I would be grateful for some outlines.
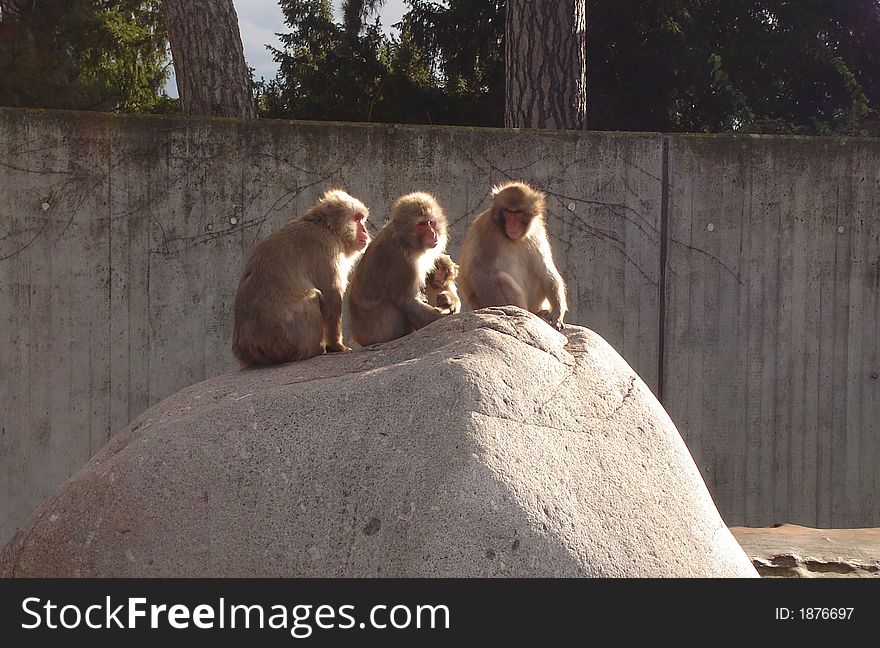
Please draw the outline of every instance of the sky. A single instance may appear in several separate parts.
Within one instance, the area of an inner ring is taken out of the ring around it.
[[[275,33],[287,31],[277,0],[232,0],[238,16],[240,30],[246,61],[249,67],[254,68],[256,79],[264,78],[268,81],[275,77],[277,70],[277,65],[272,58],[271,52],[265,48],[267,44],[281,48]],[[381,21],[386,30],[393,24],[399,21],[406,9],[403,0],[387,0],[380,14]],[[166,86],[166,90],[170,96],[177,97],[178,93],[173,75]],[[341,0],[332,1],[337,17]]]

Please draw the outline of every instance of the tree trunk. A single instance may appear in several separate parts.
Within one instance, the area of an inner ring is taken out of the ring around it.
[[[376,13],[384,4],[386,0],[343,0],[341,7],[345,32],[351,37],[356,37],[363,26],[366,19]]]
[[[256,117],[252,98],[250,74],[245,61],[236,12],[232,0],[165,0],[166,23],[183,114],[190,116]]]
[[[536,2],[529,0],[507,0],[506,35],[505,44],[506,86],[505,127],[585,130],[587,125],[586,62],[586,0],[560,0],[552,2]]]

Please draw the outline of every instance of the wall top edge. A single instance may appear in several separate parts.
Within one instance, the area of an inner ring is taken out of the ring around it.
[[[615,138],[689,140],[782,141],[818,142],[846,144],[855,143],[880,144],[880,138],[870,137],[789,135],[779,134],[651,132],[619,131],[585,131],[499,128],[489,127],[450,125],[397,124],[362,122],[322,121],[275,119],[255,119],[216,117],[187,117],[180,115],[158,115],[8,107],[0,107],[0,118],[12,116],[56,119],[67,118],[71,120],[102,119],[130,122],[154,122],[177,125],[202,123],[209,125],[231,124],[256,128],[343,128],[373,130],[384,130],[390,132],[435,132],[525,135],[552,138]]]

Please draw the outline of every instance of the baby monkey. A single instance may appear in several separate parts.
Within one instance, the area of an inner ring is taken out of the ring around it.
[[[458,275],[459,266],[447,254],[442,254],[436,259],[434,267],[427,273],[423,292],[425,296],[427,303],[438,308],[445,309],[451,314],[461,312],[461,303],[455,282]]]

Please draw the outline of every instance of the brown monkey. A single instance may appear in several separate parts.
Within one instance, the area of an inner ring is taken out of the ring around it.
[[[459,313],[461,308],[461,303],[455,283],[458,273],[459,267],[447,254],[442,254],[437,257],[434,267],[428,273],[425,280],[424,294],[428,304],[446,310],[450,313]]]
[[[460,285],[465,302],[473,309],[502,305],[515,305],[539,315],[557,329],[561,329],[567,309],[565,284],[554,263],[544,221],[546,206],[544,194],[521,182],[513,182],[494,187],[492,205],[477,217],[468,229],[460,253]]]
[[[291,221],[264,239],[250,254],[245,265],[236,296],[233,353],[243,365],[261,365],[308,359],[326,352],[350,351],[343,342],[342,321],[343,296],[351,266],[370,241],[365,225],[369,210],[360,202],[341,190],[329,190],[300,218]]]
[[[399,338],[440,318],[447,312],[426,303],[421,296],[426,275],[445,248],[447,240],[447,222],[445,214],[432,195],[424,193],[413,193],[398,198],[391,207],[390,218],[378,233],[353,273],[349,301],[351,340],[363,346]]]

